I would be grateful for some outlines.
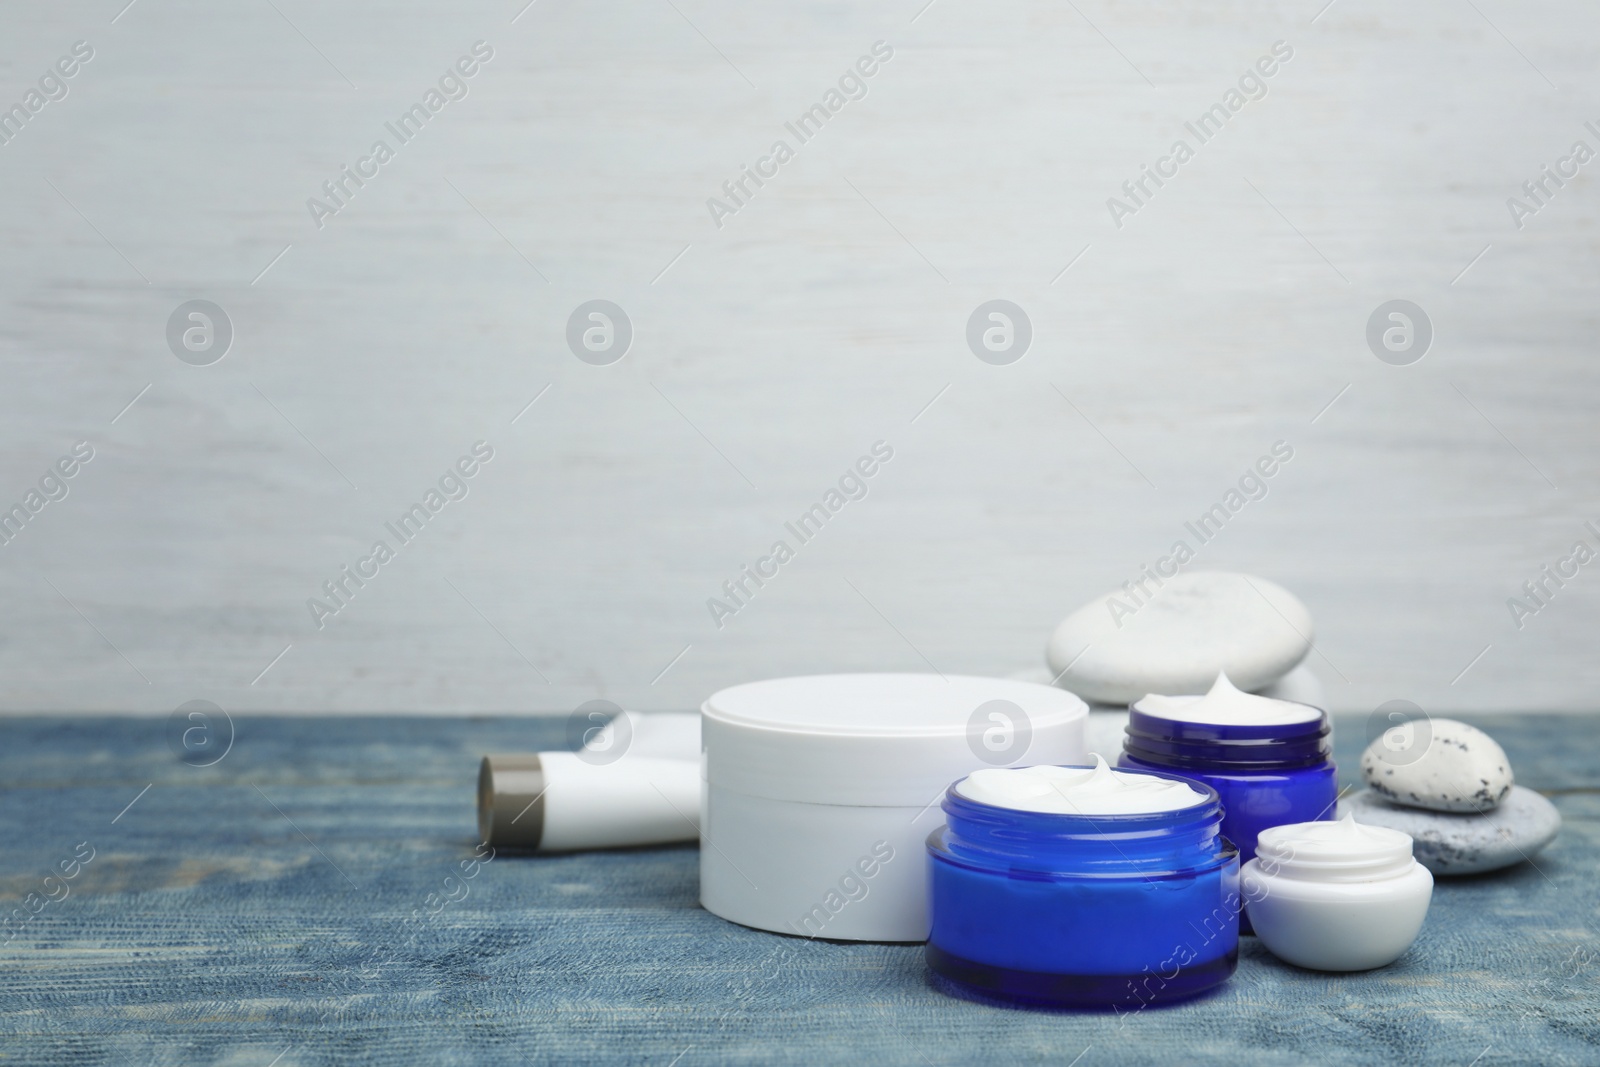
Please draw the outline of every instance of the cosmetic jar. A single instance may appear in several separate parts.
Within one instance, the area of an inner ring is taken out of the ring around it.
[[[1226,980],[1237,967],[1240,903],[1238,851],[1221,835],[1222,809],[1216,791],[1201,783],[1162,772],[1113,771],[1097,758],[1097,768],[1036,767],[1020,770],[979,772],[947,789],[942,807],[948,823],[927,840],[931,932],[925,954],[933,972],[967,990],[1025,1003],[1112,1008],[1120,1014],[1195,995]],[[973,788],[981,777],[1016,775],[1009,788]],[[1031,807],[1024,786],[1041,789]]]
[[[1398,830],[1358,823],[1348,816],[1341,821],[1292,824],[1263,830],[1258,840],[1257,855],[1240,873],[1247,911],[1257,936],[1274,955],[1297,966],[1323,971],[1355,971],[1381,967],[1400,957],[1415,940],[1424,922],[1433,887],[1432,874],[1412,857],[1413,838]]]
[[[942,821],[937,801],[950,782],[979,768],[1041,762],[1082,762],[1086,705],[1074,695],[1050,686],[1008,680],[927,674],[844,674],[775,679],[736,686],[711,695],[702,708],[703,776],[700,864],[702,905],[723,919],[764,930],[822,939],[921,942],[929,936],[923,840]]]
[[[1268,827],[1333,818],[1337,796],[1336,773],[1331,759],[1330,727],[1327,715],[1316,707],[1241,692],[1222,673],[1205,696],[1148,696],[1132,704],[1119,766],[1130,769],[1167,771],[1200,781],[1217,791],[1224,809],[1222,832],[1238,848],[1241,864],[1254,857],[1257,836]]]

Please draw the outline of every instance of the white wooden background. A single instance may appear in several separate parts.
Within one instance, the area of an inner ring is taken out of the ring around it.
[[[1341,710],[1404,697],[1432,711],[1595,707],[1600,566],[1583,571],[1519,631],[1505,602],[1600,518],[1596,431],[1597,209],[1589,167],[1519,231],[1504,202],[1600,119],[1600,7],[1580,2],[1306,0],[1179,4],[1062,3],[743,4],[708,0],[431,4],[78,0],[0,5],[0,101],[9,106],[78,39],[96,56],[0,155],[0,500],[10,505],[77,439],[93,442],[96,459],[0,555],[0,706],[7,710],[164,712],[198,697],[237,711],[565,710],[596,696],[643,708],[692,707],[717,687],[762,676],[847,668],[1007,673],[1035,666],[1056,620],[1154,560],[1277,439],[1295,456],[1196,562],[1268,575],[1301,595],[1320,625],[1313,665]],[[497,457],[352,603],[319,632],[304,603],[481,437]],[[705,603],[879,438],[896,453],[854,502],[719,631]],[[495,57],[324,229],[304,204],[480,38]],[[720,231],[704,203],[881,38],[895,58]],[[1295,58],[1120,231],[1104,203],[1280,39]],[[597,296],[624,306],[637,332],[627,358],[607,368],[580,363],[563,343],[567,314]],[[1407,368],[1380,363],[1363,341],[1368,313],[1393,297],[1417,301],[1437,329],[1427,358]],[[164,342],[168,314],[195,297],[222,304],[238,332],[227,358],[207,368],[180,363]],[[1032,351],[1007,368],[981,364],[964,344],[967,314],[994,297],[1023,305],[1035,326]]]

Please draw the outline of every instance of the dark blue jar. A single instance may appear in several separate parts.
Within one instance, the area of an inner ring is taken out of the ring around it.
[[[932,970],[958,987],[1017,1002],[1107,1008],[1126,1014],[1152,1004],[1191,996],[1227,980],[1238,964],[1239,854],[1221,834],[1222,807],[1215,791],[1194,781],[1158,772],[1153,776],[1183,781],[1204,797],[1199,803],[1174,811],[1149,814],[1088,816],[1024,811],[977,802],[958,793],[959,781],[947,790],[942,804],[948,823],[928,838],[931,931],[925,954]]]
[[[1131,770],[1171,772],[1208,785],[1218,793],[1224,809],[1222,833],[1238,847],[1241,864],[1254,858],[1257,837],[1262,830],[1279,825],[1333,819],[1337,793],[1335,768],[1331,760],[1330,727],[1326,713],[1306,705],[1292,705],[1305,710],[1304,721],[1266,725],[1229,725],[1195,722],[1142,712],[1136,704],[1131,710],[1119,766]]]

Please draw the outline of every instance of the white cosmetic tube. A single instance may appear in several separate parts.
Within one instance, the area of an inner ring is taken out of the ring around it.
[[[478,820],[481,839],[496,847],[552,852],[670,843],[698,839],[701,783],[699,768],[699,716],[682,714],[642,715],[626,711],[625,720],[596,731],[580,751],[486,756],[481,765],[478,786]]]

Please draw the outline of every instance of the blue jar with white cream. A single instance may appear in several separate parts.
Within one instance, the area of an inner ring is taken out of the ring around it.
[[[1336,771],[1331,759],[1330,726],[1326,713],[1312,706],[1241,692],[1222,673],[1204,696],[1147,696],[1132,705],[1119,768],[1180,774],[1215,789],[1224,807],[1222,831],[1239,849],[1241,865],[1254,858],[1259,832],[1274,826],[1333,819],[1337,796]]]
[[[1095,768],[1034,767],[980,770],[950,786],[942,803],[947,822],[927,842],[931,931],[925,954],[932,970],[955,989],[1017,1002],[1114,1009],[1120,1014],[1195,995],[1226,980],[1236,968],[1240,910],[1238,853],[1221,833],[1222,806],[1214,789],[1170,773],[1114,771],[1098,758]]]

